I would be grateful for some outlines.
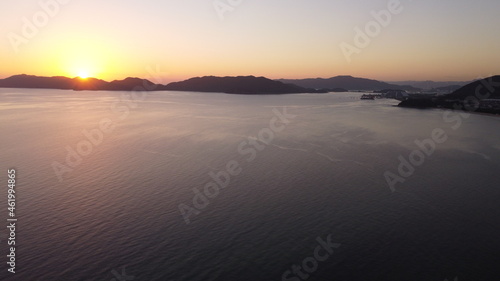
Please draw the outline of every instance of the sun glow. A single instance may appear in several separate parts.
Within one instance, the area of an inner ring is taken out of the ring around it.
[[[78,73],[78,77],[83,78],[81,79],[85,79],[89,77],[89,75],[87,71],[81,71]]]
[[[109,67],[109,59],[114,57],[109,53],[109,49],[115,49],[110,47],[104,46],[97,44],[90,44],[91,40],[83,40],[80,38],[75,38],[71,37],[58,47],[54,60],[58,73],[63,76],[70,77],[78,77],[82,79],[92,78],[97,78],[102,79],[102,76],[109,71],[113,71],[113,67]]]

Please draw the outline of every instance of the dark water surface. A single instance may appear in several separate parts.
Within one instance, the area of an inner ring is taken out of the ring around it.
[[[384,280],[420,281],[467,280],[500,280],[500,118],[483,115],[460,116],[456,113],[438,110],[420,110],[397,108],[394,100],[361,101],[358,93],[251,96],[186,92],[149,92],[140,103],[125,99],[131,93],[9,89],[0,89],[1,207],[0,217],[7,226],[7,170],[15,167],[17,180],[16,193],[16,274],[7,273],[7,228],[1,230],[1,280],[169,280],[182,281],[211,280]],[[193,208],[194,188],[203,192],[204,187],[214,181],[209,173],[224,175],[228,162],[237,165],[225,188],[195,197],[201,205],[186,223],[179,209],[179,203]],[[409,159],[410,153],[418,163],[410,176],[396,183],[393,193],[383,173],[397,174],[401,159]],[[432,138],[433,132],[441,133],[441,142],[427,147],[430,153],[419,152],[415,142]],[[331,253],[321,245],[330,239],[336,246]],[[55,164],[61,172],[61,182],[53,169]],[[86,154],[68,158],[69,151]],[[127,277],[119,277],[124,265]],[[275,116],[289,114],[286,120]],[[320,262],[315,257],[315,251],[322,257]]]

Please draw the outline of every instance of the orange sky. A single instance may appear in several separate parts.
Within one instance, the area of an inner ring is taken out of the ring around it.
[[[226,0],[220,1],[227,10],[218,13],[212,0],[160,1],[119,0],[101,1],[57,0],[42,0],[45,6],[33,0],[3,2],[0,14],[4,23],[0,28],[3,39],[0,43],[0,78],[22,73],[45,76],[63,75],[71,77],[87,75],[107,80],[122,79],[129,76],[149,77],[147,69],[160,68],[163,83],[203,75],[255,75],[273,78],[300,78],[350,75],[388,81],[405,80],[469,80],[482,76],[500,73],[500,37],[496,36],[500,22],[497,13],[500,9],[500,1],[486,0],[401,1],[394,13],[388,8],[388,3],[398,0],[305,1],[295,0],[243,1],[239,6],[229,7]],[[378,22],[380,29],[365,46],[355,45],[356,27],[363,29],[375,21],[374,12],[383,14],[382,10],[389,12],[391,18],[384,26]],[[348,60],[341,48],[341,44],[348,44],[359,50]]]

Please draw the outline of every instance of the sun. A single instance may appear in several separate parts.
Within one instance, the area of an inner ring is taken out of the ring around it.
[[[70,77],[77,77],[83,80],[93,78],[100,79],[100,76],[108,70],[108,61],[111,54],[108,55],[108,51],[97,44],[85,41],[73,40],[73,41],[65,46],[61,46],[58,56],[60,72],[64,73],[63,76]]]
[[[81,77],[79,78],[85,79],[89,77],[89,75],[87,71],[79,71],[78,73],[78,77]]]

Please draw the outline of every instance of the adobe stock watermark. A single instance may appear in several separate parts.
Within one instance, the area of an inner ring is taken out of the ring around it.
[[[118,101],[113,102],[110,106],[110,110],[114,115],[114,120],[110,118],[102,118],[96,127],[89,130],[85,129],[82,132],[83,139],[78,142],[73,146],[67,145],[65,149],[67,153],[63,164],[57,161],[53,161],[51,165],[60,183],[64,180],[63,175],[71,172],[78,166],[82,164],[84,159],[90,155],[94,150],[94,148],[102,144],[106,135],[111,134],[116,127],[117,122],[123,121],[129,117],[131,109],[135,109],[139,106],[139,102],[145,100],[149,92],[156,89],[160,80],[163,77],[159,70],[159,65],[154,70],[150,67],[147,67],[148,77],[154,84],[148,84],[145,79],[142,86],[137,86],[130,92],[122,92]]]
[[[351,44],[344,41],[339,46],[344,56],[348,63],[351,63],[352,59],[351,57],[355,54],[360,54],[363,49],[367,48],[375,37],[379,36],[383,29],[389,26],[393,20],[393,16],[400,14],[404,8],[399,0],[389,0],[387,4],[387,8],[379,11],[371,11],[370,13],[373,18],[374,19],[366,23],[363,29],[357,26],[354,29],[355,34],[353,38],[353,43]]]
[[[244,2],[244,0],[216,0],[213,2],[213,6],[220,20],[223,21],[225,18],[225,13],[229,12],[233,12],[236,8]]]
[[[428,158],[434,154],[439,144],[443,144],[450,138],[444,128],[436,128],[431,131],[430,137],[422,140],[417,139],[414,142],[417,148],[410,152],[406,158],[401,155],[398,156],[399,164],[397,168],[397,173],[390,171],[384,172],[384,177],[391,191],[395,192],[397,183],[403,183],[416,172],[416,168],[424,164]],[[490,78],[489,80],[481,79],[481,84],[478,85],[473,95],[468,96],[463,103],[457,103],[453,104],[454,110],[448,109],[444,111],[442,116],[443,122],[450,125],[452,131],[458,130],[462,125],[464,120],[470,118],[470,113],[466,112],[473,112],[479,109],[480,100],[485,99],[491,96],[495,89],[500,87],[500,83],[495,82]]]
[[[72,0],[41,0],[38,2],[40,9],[32,15],[31,18],[23,17],[21,18],[22,24],[21,31],[19,34],[12,32],[8,33],[8,38],[13,49],[15,53],[19,53],[19,47],[23,44],[28,44],[30,39],[32,39],[39,34],[41,28],[47,26],[50,20],[58,15],[61,9],[61,5],[65,5]]]
[[[334,250],[340,247],[342,245],[339,243],[333,243],[331,240],[331,234],[329,234],[325,242],[321,237],[317,237],[316,240],[318,245],[314,248],[312,255],[303,259],[299,265],[293,264],[290,269],[286,270],[282,275],[282,281],[293,281],[308,280],[311,275],[318,270],[320,262],[324,262],[333,254]]]
[[[212,171],[207,174],[211,180],[203,186],[203,192],[196,187],[192,189],[194,196],[192,199],[192,206],[182,203],[177,206],[186,224],[191,224],[190,216],[199,215],[210,203],[210,199],[214,199],[219,195],[220,190],[229,186],[232,177],[238,176],[243,170],[238,160],[231,160],[226,163],[225,169],[216,173]],[[239,156],[246,157],[245,161],[248,163],[255,161],[258,152],[263,151],[267,146],[271,144],[274,139],[276,134],[283,131],[286,127],[296,116],[287,112],[285,108],[281,111],[273,107],[274,116],[270,119],[268,127],[262,129],[258,132],[257,137],[249,137],[238,145],[237,150]]]

